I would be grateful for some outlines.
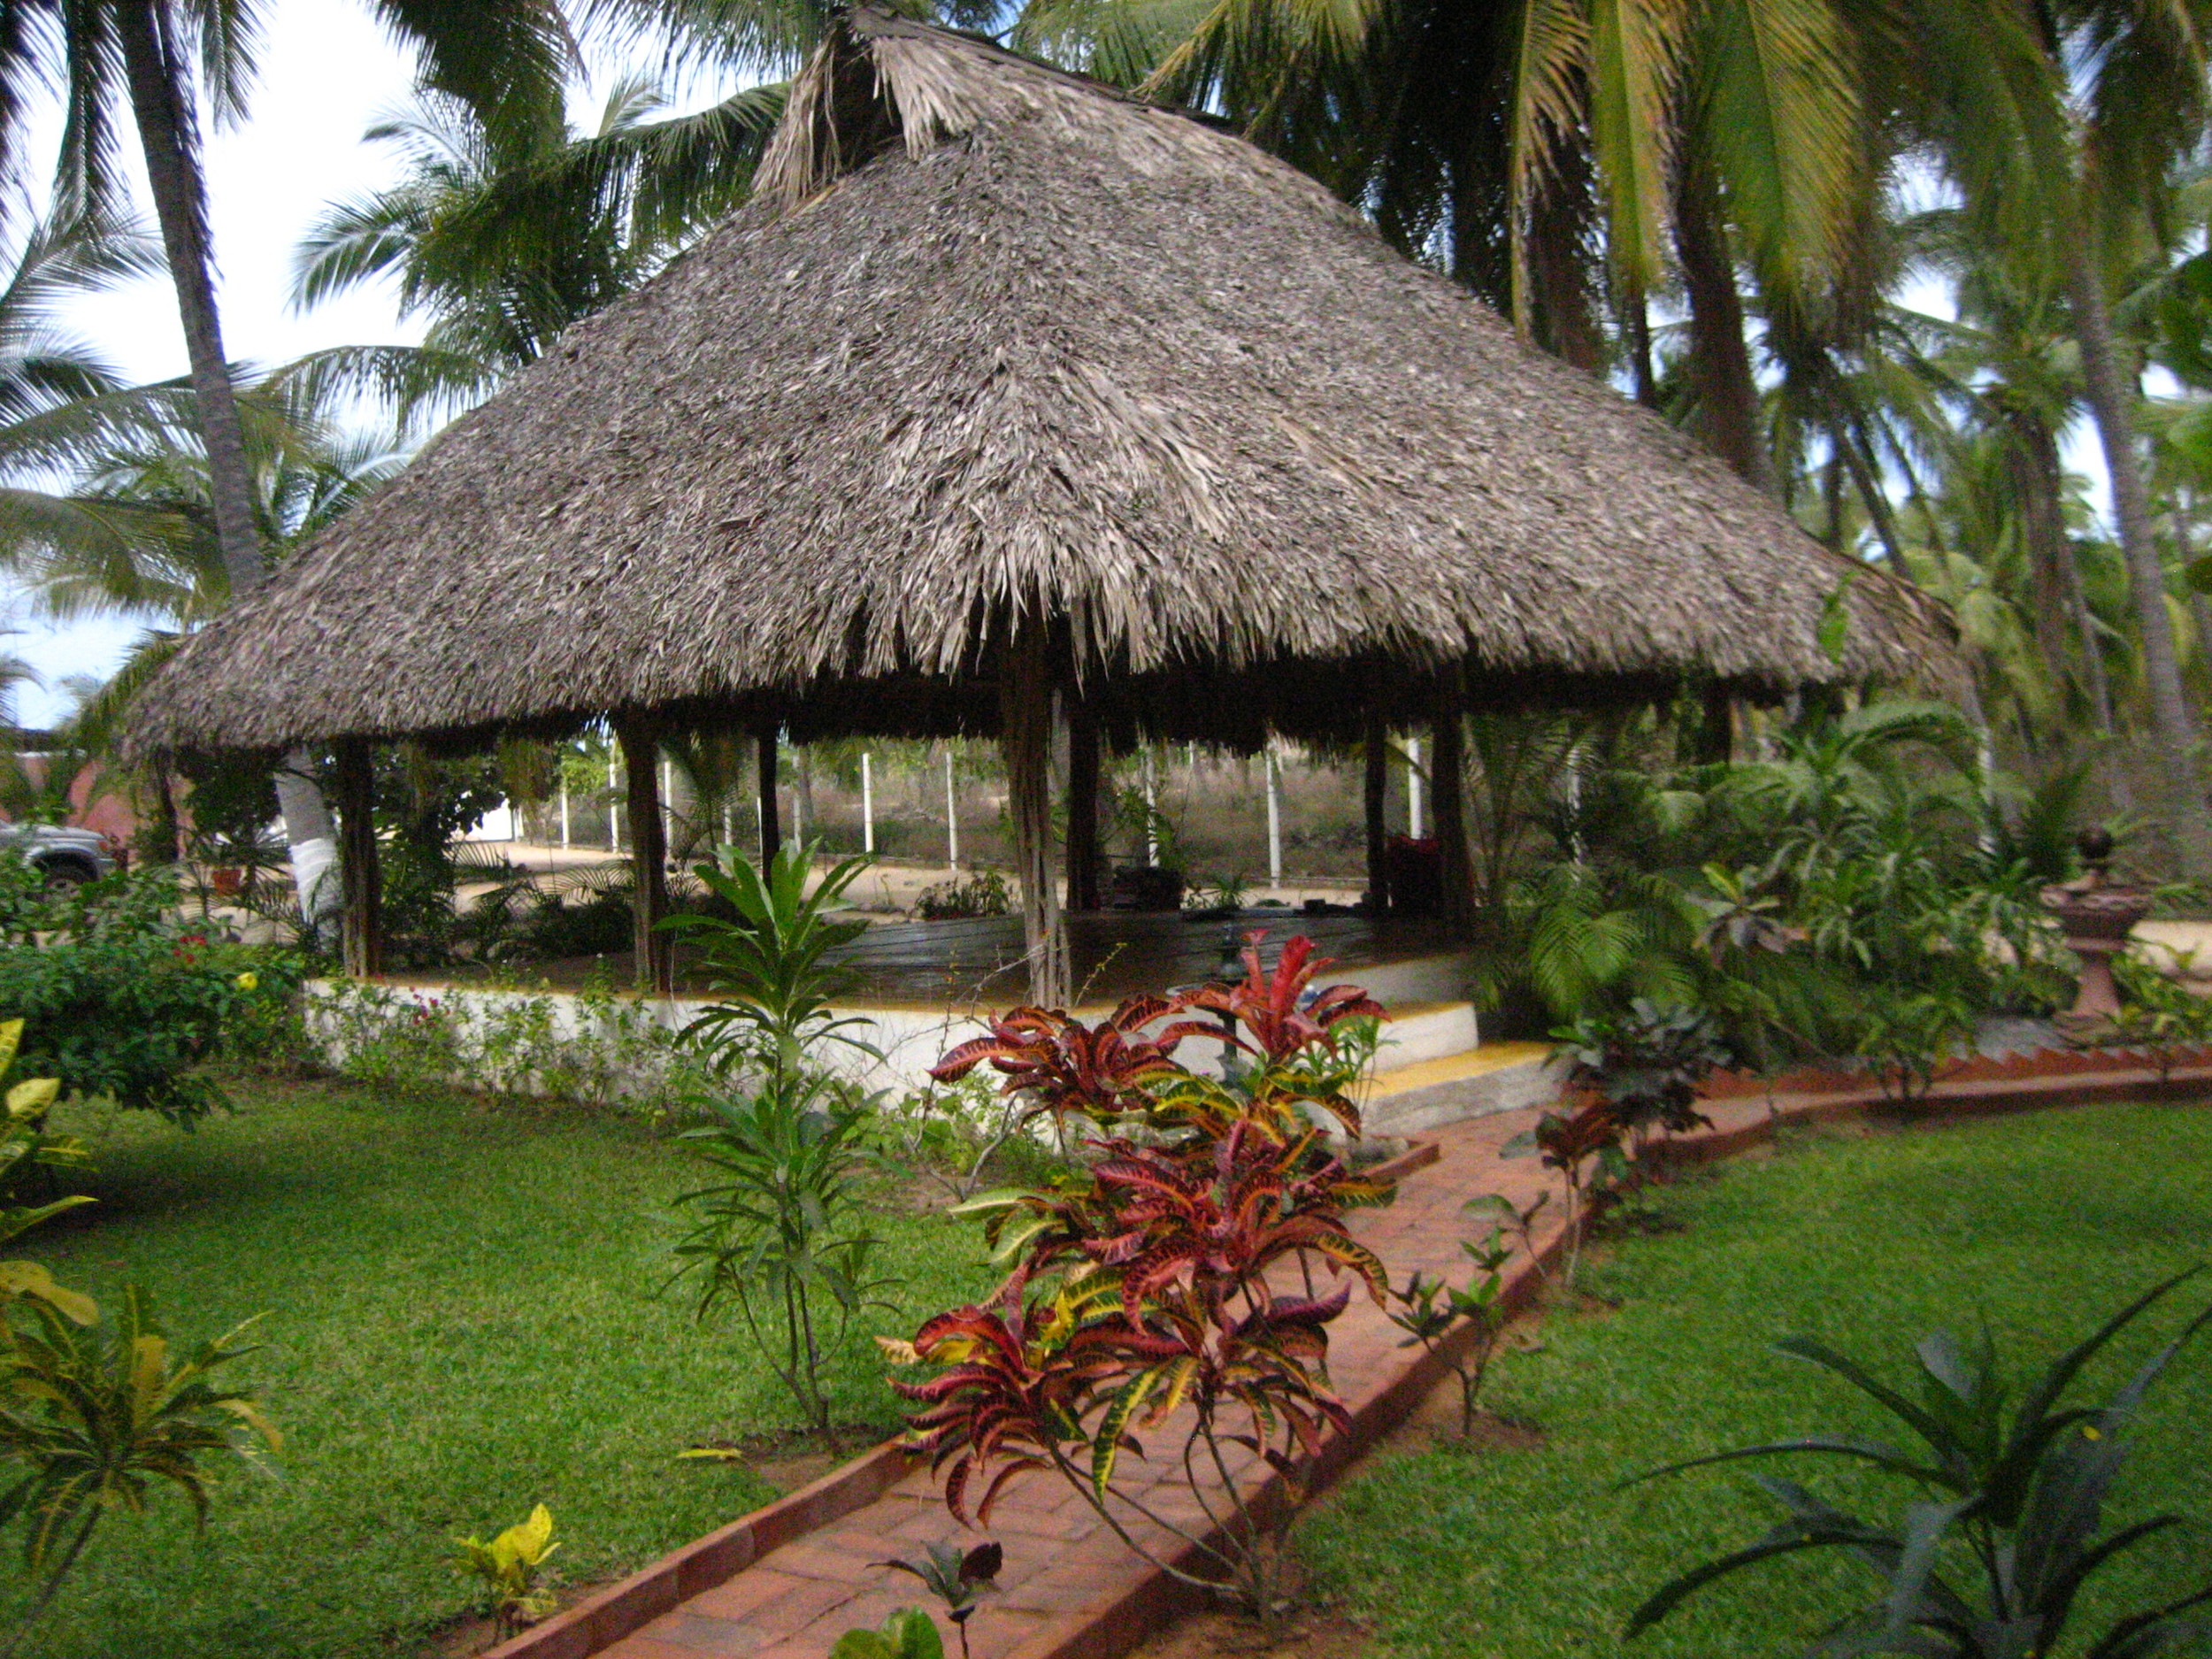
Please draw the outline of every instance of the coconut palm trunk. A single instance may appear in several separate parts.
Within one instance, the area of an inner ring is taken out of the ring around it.
[[[265,572],[255,518],[240,414],[223,343],[213,285],[204,181],[182,63],[164,0],[118,6],[114,19],[123,53],[131,107],[142,149],[157,218],[173,280],[207,460],[210,495],[217,537],[234,600],[259,585]],[[337,913],[342,903],[333,820],[303,749],[288,753],[275,780],[303,922],[313,930]]]
[[[2173,839],[2191,877],[2212,876],[2212,821],[2208,821],[2198,752],[2200,733],[2185,694],[2167,598],[2164,568],[2154,541],[2148,493],[2134,437],[2132,397],[2119,368],[2104,288],[2092,259],[2090,237],[2076,234],[2061,238],[2066,249],[2067,278],[2086,395],[2105,460],[2139,637],[2139,642],[2161,763],[2156,771],[2171,796]]]
[[[1773,469],[1759,430],[1759,398],[1745,333],[1745,313],[1715,180],[1709,165],[1694,156],[1686,158],[1678,186],[1675,242],[1688,302],[1691,343],[1690,371],[1697,389],[1700,430],[1713,450],[1753,487],[1771,493],[1774,488]]]

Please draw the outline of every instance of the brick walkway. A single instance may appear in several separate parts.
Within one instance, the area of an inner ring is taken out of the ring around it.
[[[697,1591],[658,1617],[598,1651],[617,1659],[823,1659],[846,1629],[878,1624],[895,1606],[928,1604],[919,1584],[875,1564],[935,1541],[997,1537],[1006,1550],[999,1594],[987,1596],[970,1629],[974,1659],[1117,1659],[1189,1598],[1131,1553],[1057,1477],[1034,1473],[1003,1494],[987,1534],[963,1534],[925,1467],[901,1473],[872,1502],[780,1548],[740,1544],[750,1563],[730,1574],[686,1569],[680,1583]],[[1495,1192],[1525,1204],[1550,1179],[1533,1158],[1500,1159],[1498,1148],[1533,1122],[1533,1111],[1497,1114],[1429,1132],[1441,1156],[1403,1179],[1393,1207],[1356,1216],[1356,1230],[1402,1284],[1415,1269],[1461,1278],[1465,1265],[1457,1243],[1475,1232],[1460,1211],[1467,1198]],[[1434,1363],[1397,1345],[1401,1333],[1362,1296],[1332,1327],[1332,1375],[1355,1420],[1353,1435],[1328,1460],[1327,1479],[1398,1423],[1444,1373]],[[2040,1056],[2042,1074],[1967,1079],[1937,1087],[1930,1106],[1956,1113],[2091,1100],[2204,1094],[2212,1087],[2212,1050],[2160,1081],[2128,1056]],[[1668,1143],[1670,1161],[1690,1162],[1733,1151],[1763,1135],[1772,1120],[1856,1116],[1867,1097],[1825,1094],[1704,1102],[1713,1127]],[[561,1617],[502,1651],[536,1659],[580,1659],[595,1649],[588,1628]],[[1202,1533],[1195,1509],[1164,1486],[1143,1495],[1171,1520]],[[1557,1241],[1560,1205],[1552,1203],[1538,1246],[1546,1250]],[[1532,1289],[1535,1275],[1524,1268],[1517,1289]]]
[[[926,1468],[915,1469],[871,1505],[777,1550],[603,1651],[611,1659],[821,1659],[846,1629],[879,1623],[893,1608],[929,1601],[912,1578],[872,1564],[896,1555],[916,1556],[926,1543],[964,1537]],[[1025,1659],[1087,1648],[1103,1655],[1126,1644],[1127,1603],[1153,1575],[1059,1478],[1038,1472],[1003,1494],[987,1531],[1006,1550],[998,1594],[987,1596],[970,1629],[974,1659]],[[1475,1231],[1457,1212],[1466,1198],[1495,1190],[1526,1202],[1545,1177],[1534,1159],[1499,1160],[1496,1148],[1532,1119],[1515,1112],[1432,1131],[1442,1156],[1404,1179],[1394,1205],[1356,1217],[1356,1230],[1401,1283],[1417,1268],[1463,1276],[1457,1240]],[[1402,1335],[1363,1295],[1332,1327],[1332,1374],[1339,1392],[1360,1417],[1363,1440],[1382,1431],[1422,1390],[1403,1387],[1416,1355],[1395,1346]],[[1196,1509],[1165,1485],[1141,1495],[1174,1524],[1203,1532]],[[1391,1398],[1393,1385],[1411,1396],[1401,1403]],[[1138,1525],[1138,1536],[1166,1537]]]

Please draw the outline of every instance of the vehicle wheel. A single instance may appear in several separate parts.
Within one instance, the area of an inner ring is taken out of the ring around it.
[[[67,859],[44,864],[42,868],[44,887],[50,894],[63,894],[75,891],[96,879],[95,872],[81,864]]]

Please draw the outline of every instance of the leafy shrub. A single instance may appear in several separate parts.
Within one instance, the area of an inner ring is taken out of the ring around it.
[[[48,943],[0,947],[0,1004],[26,1022],[20,1054],[27,1067],[58,1078],[65,1094],[111,1098],[127,1108],[150,1110],[187,1127],[225,1101],[219,1088],[194,1068],[217,1050],[227,1030],[239,1023],[272,1020],[297,986],[301,964],[289,954],[241,945],[186,928],[174,917],[174,880],[164,871],[91,883],[56,906]]]
[[[2134,949],[2114,956],[2111,965],[2122,1005],[2116,1033],[2123,1041],[2148,1046],[2163,1078],[2171,1069],[2173,1047],[2212,1041],[2212,999],[2201,996],[2161,970]],[[2177,965],[2185,973],[2194,967],[2194,952],[2185,954]]]
[[[1011,911],[1011,896],[1006,879],[998,872],[980,871],[962,878],[930,885],[918,895],[916,913],[919,919],[928,921],[1004,916]]]
[[[142,1513],[156,1486],[165,1482],[187,1499],[203,1526],[209,1511],[210,1457],[251,1458],[282,1443],[248,1394],[215,1386],[211,1374],[254,1350],[234,1346],[241,1326],[180,1357],[155,1318],[145,1291],[127,1285],[115,1317],[81,1319],[50,1299],[27,1295],[12,1300],[0,1321],[0,1371],[9,1386],[0,1393],[0,1461],[20,1470],[19,1479],[0,1494],[0,1524],[22,1523],[26,1565],[37,1580],[18,1632],[2,1653],[13,1654],[50,1604],[104,1517],[113,1512]]]
[[[602,989],[588,990],[565,1002],[545,994],[505,991],[439,995],[375,984],[343,981],[310,990],[299,999],[303,1039],[311,1052],[347,1076],[398,1091],[459,1088],[624,1110],[645,1109],[657,1117],[708,1089],[711,1079],[702,1056],[655,1018],[651,1006]]]
[[[943,1645],[935,1624],[926,1612],[913,1607],[895,1609],[877,1629],[856,1628],[844,1632],[831,1648],[831,1659],[944,1659]]]
[[[478,1609],[494,1622],[495,1637],[503,1639],[543,1617],[554,1609],[554,1592],[545,1563],[559,1547],[554,1536],[554,1520],[549,1507],[540,1502],[525,1520],[499,1532],[488,1543],[473,1535],[453,1539],[455,1573],[478,1586]]]
[[[660,925],[694,945],[709,988],[717,997],[684,1028],[684,1040],[707,1053],[718,1073],[755,1065],[777,1083],[797,1074],[810,1048],[827,1041],[869,1051],[845,1030],[864,1021],[835,1014],[831,1001],[856,984],[857,974],[832,954],[866,931],[866,922],[829,919],[836,902],[869,864],[867,858],[847,858],[826,872],[809,893],[815,848],[810,844],[781,848],[763,872],[729,850],[723,864],[701,864],[694,871],[709,893],[732,908],[731,917],[694,913],[672,917]]]
[[[911,1419],[918,1441],[948,1473],[945,1501],[957,1518],[984,1521],[1010,1479],[1041,1469],[1064,1478],[1116,1534],[1171,1576],[1270,1615],[1277,1606],[1282,1542],[1327,1428],[1347,1419],[1325,1380],[1329,1329],[1358,1283],[1380,1304],[1389,1290],[1384,1266],[1348,1234],[1346,1211],[1387,1198],[1323,1145],[1319,1120],[1356,1133],[1359,1114],[1342,1091],[1356,1072],[1333,1058],[1333,1028],[1380,1010],[1348,986],[1311,993],[1310,941],[1291,941],[1272,975],[1263,971],[1253,935],[1244,982],[1172,999],[1135,998],[1095,1028],[1056,1011],[1021,1009],[941,1061],[935,1075],[954,1081],[987,1060],[1042,1114],[1089,1125],[1092,1164],[1048,1187],[972,1202],[1011,1272],[993,1299],[938,1315],[916,1333],[909,1358],[940,1369],[928,1379],[895,1384],[920,1408]],[[1124,1459],[1148,1456],[1133,1436],[1171,1423],[1165,1457],[1205,1523],[1179,1525],[1143,1502],[1121,1476]],[[1240,1064],[1218,1079],[1177,1064],[1171,1053],[1184,1038],[1221,1028],[1172,1017],[1194,1008],[1232,1015]],[[1254,1450],[1282,1482],[1283,1502],[1250,1502],[1229,1464],[1237,1448]],[[1133,1514],[1158,1523],[1188,1551],[1187,1563],[1145,1553],[1127,1525]],[[1350,1277],[1332,1294],[1311,1288],[1315,1271]],[[1271,1275],[1301,1279],[1309,1289],[1294,1294],[1271,1284]]]
[[[1872,1069],[1886,1101],[1899,1107],[1910,1107],[1924,1100],[1943,1065],[1972,1042],[1974,1023],[1970,1009],[1957,994],[1870,987],[1863,996],[1855,1051]]]
[[[1463,1288],[1417,1271],[1392,1296],[1400,1306],[1388,1317],[1409,1335],[1401,1348],[1417,1346],[1441,1358],[1458,1379],[1461,1397],[1460,1437],[1472,1436],[1489,1366],[1507,1325],[1504,1271],[1517,1255],[1529,1248],[1535,1214],[1549,1202],[1546,1192],[1531,1205],[1521,1209],[1497,1194],[1468,1202],[1467,1213],[1492,1215],[1494,1223],[1482,1239],[1460,1241],[1474,1273]]]
[[[1991,1336],[1969,1348],[1940,1332],[1916,1345],[1917,1398],[1879,1381],[1868,1368],[1808,1337],[1786,1338],[1777,1348],[1832,1373],[1878,1407],[1921,1446],[1908,1451],[1850,1432],[1823,1434],[1689,1460],[1642,1479],[1727,1462],[1796,1454],[1835,1457],[1901,1479],[1913,1494],[1895,1521],[1872,1522],[1837,1508],[1793,1480],[1762,1475],[1756,1483],[1785,1512],[1774,1530],[1745,1548],[1678,1576],[1641,1605],[1628,1626],[1631,1636],[1663,1620],[1698,1589],[1748,1565],[1815,1551],[1838,1551],[1873,1571],[1881,1594],[1808,1649],[1810,1654],[1912,1654],[1932,1659],[2033,1659],[2059,1652],[2084,1588],[2094,1575],[2143,1540],[2182,1524],[2168,1514],[2103,1532],[2103,1510],[2125,1460],[2125,1432],[2147,1391],[2185,1344],[2212,1318],[2209,1308],[2153,1356],[2102,1405],[2070,1404],[2066,1394],[2081,1371],[2126,1325],[2200,1269],[2161,1283],[2017,1388],[2003,1376]],[[2089,1659],[2139,1659],[2196,1650],[2212,1633],[2212,1622],[2183,1616],[2212,1604],[2212,1585],[2120,1618],[2083,1651]]]
[[[1711,1018],[1694,1010],[1637,999],[1621,1014],[1586,1016],[1555,1035],[1571,1066],[1569,1082],[1591,1088],[1605,1102],[1624,1131],[1639,1138],[1657,1131],[1682,1134],[1707,1121],[1694,1108],[1701,1082],[1732,1058]]]
[[[963,1659],[969,1659],[968,1624],[977,1609],[982,1592],[995,1587],[995,1579],[1003,1562],[1002,1547],[995,1542],[985,1542],[963,1550],[957,1544],[930,1543],[918,1563],[897,1558],[879,1564],[917,1578],[939,1598],[960,1636]]]

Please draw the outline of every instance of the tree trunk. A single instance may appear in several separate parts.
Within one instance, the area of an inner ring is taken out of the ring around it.
[[[1755,488],[1773,493],[1773,469],[1759,429],[1759,399],[1745,334],[1745,315],[1715,181],[1708,165],[1690,157],[1682,166],[1677,193],[1676,241],[1690,312],[1690,371],[1697,393],[1699,427],[1709,448]]]
[[[2212,820],[2208,820],[2199,769],[2199,729],[2185,693],[2167,602],[2164,570],[2154,538],[2148,493],[2134,440],[2132,419],[2135,400],[2124,380],[2115,351],[2106,296],[2092,257],[2094,237],[2078,226],[2062,237],[2085,394],[2097,427],[2110,486],[2137,621],[2161,763],[2157,769],[2170,800],[2174,841],[2191,877],[2212,876]]]
[[[1082,703],[1071,697],[1067,710],[1068,758],[1066,865],[1068,909],[1074,912],[1091,912],[1102,909],[1098,818],[1102,766],[1100,741],[1095,716]]]
[[[1635,401],[1643,407],[1655,411],[1660,404],[1653,358],[1647,296],[1640,284],[1632,286],[1620,301],[1624,338],[1632,371]]]
[[[2024,522],[2039,560],[2047,557],[2060,603],[2053,624],[2070,614],[2078,635],[2083,679],[2100,735],[2109,740],[2115,730],[2114,710],[2102,649],[2072,541],[2066,529],[2061,504],[2063,474],[2055,437],[2047,423],[2036,420],[2014,424],[2024,461],[2024,481],[2027,486]],[[2054,663],[2055,676],[2062,683],[2065,665]],[[2045,623],[2039,616],[2039,636]]]
[[[1366,718],[1363,745],[1363,797],[1368,911],[1376,917],[1387,914],[1390,908],[1386,810],[1388,740],[1386,724],[1380,714],[1370,711]]]
[[[1541,349],[1594,377],[1605,372],[1607,349],[1591,279],[1583,219],[1577,202],[1584,198],[1577,180],[1571,175],[1548,177],[1531,207],[1528,256],[1533,339]]]
[[[777,730],[772,726],[763,727],[756,736],[757,784],[759,803],[760,862],[764,872],[772,865],[781,842],[777,781],[779,759]]]
[[[177,300],[208,465],[210,499],[219,542],[234,601],[255,589],[265,574],[237,403],[221,339],[195,122],[186,89],[188,69],[175,41],[168,36],[168,12],[155,0],[114,8],[134,115]],[[333,821],[304,750],[288,753],[275,780],[304,925],[312,933],[339,911],[343,900],[329,876],[337,859]]]
[[[357,979],[372,979],[383,970],[380,858],[373,817],[373,773],[371,746],[364,740],[347,740],[337,746],[336,777],[342,838],[341,861],[344,897],[342,933],[343,964],[348,974]]]
[[[1030,1003],[1048,1009],[1065,1007],[1070,993],[1067,947],[1058,900],[1053,848],[1050,757],[1052,704],[1048,634],[1041,622],[1024,620],[1008,647],[1001,686],[1002,741],[1006,763],[1018,877],[1021,886]]]
[[[632,822],[632,856],[634,870],[634,955],[638,988],[649,995],[666,996],[672,994],[673,940],[657,926],[667,913],[664,823],[659,804],[657,734],[649,724],[635,718],[614,723],[624,757],[627,802]]]

